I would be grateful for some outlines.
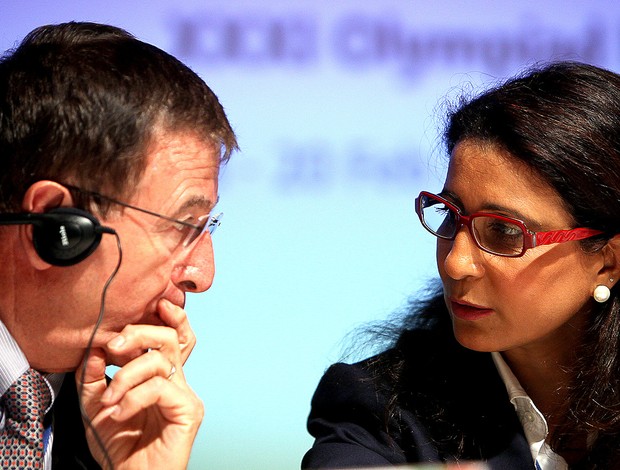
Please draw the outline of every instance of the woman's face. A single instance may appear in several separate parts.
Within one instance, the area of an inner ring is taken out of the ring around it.
[[[610,285],[602,251],[591,254],[585,253],[576,241],[537,247],[529,250],[520,258],[507,258],[489,254],[477,248],[467,228],[462,227],[453,241],[438,239],[437,250],[438,269],[443,283],[445,299],[452,319],[455,336],[464,347],[480,351],[509,351],[523,348],[546,353],[552,350],[571,350],[582,327],[592,301],[592,293],[597,284]],[[466,214],[483,211],[520,219],[534,232],[575,228],[575,224],[555,190],[537,176],[526,165],[494,147],[463,140],[454,148],[444,188],[440,195],[457,205]]]

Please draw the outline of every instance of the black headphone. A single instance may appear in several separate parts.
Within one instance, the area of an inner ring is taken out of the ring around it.
[[[69,266],[79,263],[93,253],[99,244],[103,233],[117,234],[112,228],[101,225],[98,219],[88,212],[72,207],[57,207],[45,213],[10,213],[0,214],[0,225],[10,225],[33,224],[33,242],[35,250],[41,259],[53,265],[60,266]]]

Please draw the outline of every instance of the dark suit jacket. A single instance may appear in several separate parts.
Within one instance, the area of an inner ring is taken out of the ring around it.
[[[352,365],[336,364],[326,372],[315,393],[308,422],[309,432],[317,439],[302,461],[302,468],[312,469],[379,466],[426,462],[484,461],[493,469],[534,469],[534,464],[530,450],[513,407],[509,401],[505,387],[494,366],[490,353],[479,353],[465,349],[456,343],[450,330],[441,328],[406,331],[393,349],[365,361]]]
[[[97,469],[101,468],[91,456],[86,440],[84,427],[80,412],[74,374],[67,374],[58,396],[54,402],[52,412],[54,439],[52,453],[52,463],[53,469],[70,470]]]

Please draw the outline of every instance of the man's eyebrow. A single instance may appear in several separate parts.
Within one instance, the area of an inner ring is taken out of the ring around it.
[[[178,218],[185,215],[193,209],[197,208],[205,210],[205,214],[210,213],[213,208],[219,201],[219,194],[216,199],[214,203],[210,198],[204,196],[196,195],[185,201],[175,212],[174,218]]]

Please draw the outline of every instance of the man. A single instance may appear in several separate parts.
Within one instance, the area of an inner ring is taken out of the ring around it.
[[[187,292],[203,292],[211,286],[214,268],[210,231],[219,222],[210,215],[218,198],[218,170],[237,146],[234,134],[215,95],[197,75],[173,57],[117,28],[91,23],[69,23],[37,28],[0,61],[0,352],[0,465],[30,465],[34,468],[185,468],[203,413],[203,405],[185,381],[182,368],[196,341],[183,308]],[[34,388],[42,404],[36,439],[22,443],[18,419],[11,416],[16,387]],[[16,463],[10,449],[27,448],[28,463]],[[121,367],[111,381],[105,377],[105,366],[111,364]],[[36,377],[37,386],[22,386],[25,376]]]

